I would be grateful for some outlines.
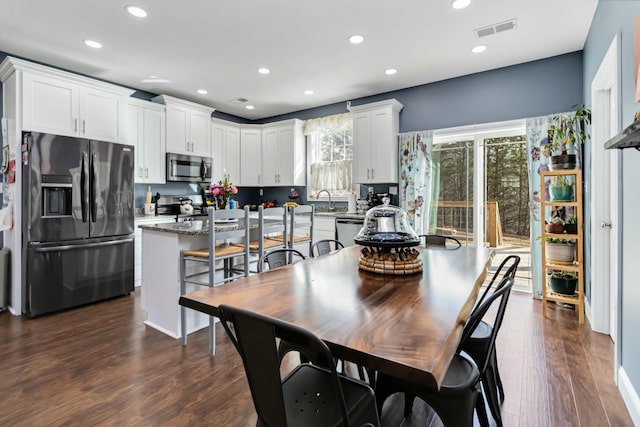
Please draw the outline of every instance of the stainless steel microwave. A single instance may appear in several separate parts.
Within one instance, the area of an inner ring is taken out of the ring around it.
[[[212,159],[210,158],[169,153],[166,153],[166,180],[174,182],[211,182],[212,172]]]

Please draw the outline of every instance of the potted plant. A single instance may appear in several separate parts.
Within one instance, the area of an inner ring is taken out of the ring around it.
[[[574,190],[573,183],[569,180],[567,176],[558,176],[550,183],[549,187],[550,201],[573,201]]]
[[[568,264],[574,262],[575,250],[575,240],[571,239],[557,238],[546,237],[545,242],[545,256],[548,261],[552,262]]]
[[[564,230],[569,234],[577,234],[577,216],[575,215],[570,215],[565,222],[564,226]]]
[[[573,105],[573,107],[578,109],[571,115],[557,115],[552,117],[553,123],[548,129],[548,138],[552,155],[551,156],[550,170],[569,169],[575,169],[577,164],[576,154],[569,154],[569,147],[575,152],[579,145],[585,142],[590,136],[586,131],[585,127],[591,123],[591,110],[583,105]]]
[[[546,231],[547,233],[558,234],[562,234],[564,230],[565,226],[563,219],[559,217],[555,217],[551,219],[551,221],[546,223]]]
[[[553,292],[565,295],[574,295],[576,290],[578,278],[576,272],[561,271],[553,270],[549,276],[548,275],[550,288]]]

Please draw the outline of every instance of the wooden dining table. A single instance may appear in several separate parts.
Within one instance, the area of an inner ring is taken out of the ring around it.
[[[464,325],[473,307],[493,256],[493,249],[464,246],[456,250],[436,248],[419,248],[423,266],[423,272],[407,275],[382,275],[359,270],[358,261],[362,247],[350,246],[335,252],[210,288],[191,293],[180,297],[179,304],[216,317],[220,305],[224,304],[238,307],[280,319],[307,329],[325,341],[331,349],[335,357],[436,390],[440,387],[460,341]]]

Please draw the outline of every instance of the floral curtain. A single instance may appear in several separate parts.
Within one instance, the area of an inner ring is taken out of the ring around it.
[[[551,153],[547,130],[553,122],[553,117],[568,115],[574,113],[563,113],[526,119],[526,131],[527,149],[529,154],[529,175],[530,221],[531,259],[533,298],[541,299],[542,294],[542,277],[541,242],[538,238],[542,232],[542,220],[540,210],[540,202],[545,195],[541,193],[540,182],[540,172],[549,170],[549,166]],[[580,149],[575,151],[579,158]],[[544,188],[545,194],[549,190]]]
[[[422,131],[399,134],[400,184],[400,207],[405,210],[408,214],[411,225],[418,234],[426,234],[428,229],[429,213],[431,202],[431,183],[432,151],[433,131]]]
[[[529,154],[529,169],[530,225],[531,257],[532,281],[533,298],[541,298],[542,277],[541,272],[542,265],[541,258],[541,248],[540,243],[537,237],[541,235],[540,200],[540,172],[548,170],[549,159],[550,155],[549,142],[547,134],[547,130],[552,121],[551,116],[526,119],[526,130],[527,150]]]

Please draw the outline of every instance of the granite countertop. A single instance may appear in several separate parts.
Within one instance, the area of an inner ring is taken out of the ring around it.
[[[143,224],[138,227],[144,230],[149,230],[186,235],[209,235],[208,221],[195,220],[178,223]],[[215,232],[221,232],[232,231],[242,229],[242,222],[238,221],[239,222],[219,223],[215,224]],[[265,225],[274,225],[280,223],[282,221],[264,219]],[[258,221],[250,218],[250,229],[258,228]]]
[[[150,220],[155,219],[162,219],[171,218],[175,220],[176,216],[177,215],[171,214],[172,215],[165,214],[153,215],[135,214],[134,217],[135,220],[146,219]]]
[[[179,223],[144,224],[138,227],[144,230],[150,230],[187,235],[208,235],[209,231],[208,226],[206,221],[197,220],[199,221],[187,221]],[[231,223],[218,226],[217,224],[215,227],[216,232],[230,231],[239,229],[242,227],[237,223]]]

